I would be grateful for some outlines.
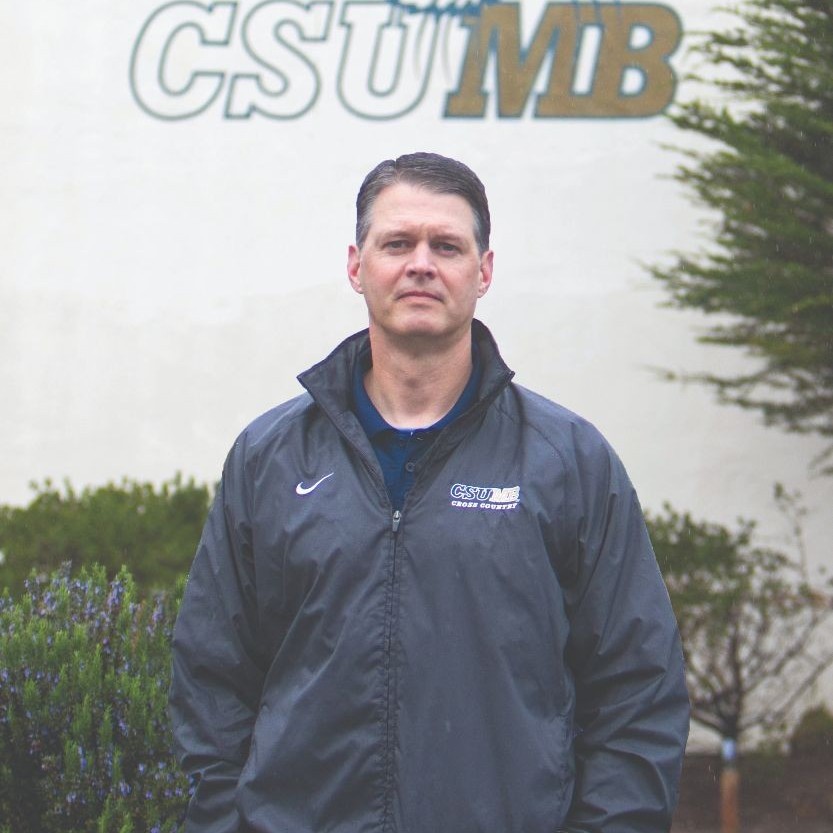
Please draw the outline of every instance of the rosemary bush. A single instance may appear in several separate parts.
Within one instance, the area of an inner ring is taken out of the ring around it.
[[[46,578],[30,577],[20,598],[0,597],[0,833],[172,833],[180,828],[189,788],[174,759],[166,710],[170,657],[170,635],[180,592],[140,600],[131,575],[124,569],[109,583],[103,567],[84,568],[72,579],[66,566]]]

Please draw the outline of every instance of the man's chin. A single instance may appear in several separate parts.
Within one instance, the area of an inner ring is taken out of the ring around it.
[[[431,315],[411,315],[394,322],[392,329],[399,337],[428,338],[441,338],[447,335],[453,328],[450,322]]]
[[[432,352],[451,344],[464,337],[470,330],[470,321],[456,327],[449,321],[426,320],[410,320],[406,322],[398,322],[393,326],[379,328],[384,330],[387,338],[392,341],[419,347],[424,350]]]

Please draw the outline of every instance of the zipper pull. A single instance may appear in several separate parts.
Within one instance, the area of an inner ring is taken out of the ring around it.
[[[392,531],[395,535],[398,531],[401,519],[401,511],[398,509],[393,512],[392,521]]]

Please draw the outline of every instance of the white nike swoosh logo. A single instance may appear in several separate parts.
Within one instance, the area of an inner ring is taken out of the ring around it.
[[[305,495],[311,492],[325,480],[334,475],[333,471],[320,479],[309,487],[305,487],[302,481],[297,484],[295,490],[298,495]]]

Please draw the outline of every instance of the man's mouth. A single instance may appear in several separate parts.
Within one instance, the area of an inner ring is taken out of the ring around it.
[[[399,299],[410,298],[421,298],[438,301],[441,299],[438,296],[430,292],[418,290],[413,290],[411,291],[405,292],[399,295]]]

